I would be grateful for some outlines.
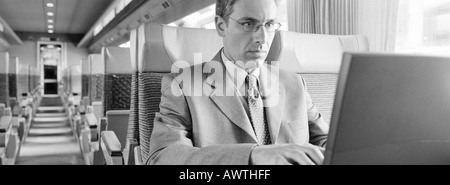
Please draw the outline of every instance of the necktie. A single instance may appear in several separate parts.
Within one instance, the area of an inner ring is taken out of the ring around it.
[[[246,82],[247,98],[249,107],[250,117],[251,122],[259,143],[261,145],[266,145],[271,144],[271,141],[267,122],[266,121],[264,111],[263,102],[259,92],[258,87],[257,78],[253,75],[247,75]]]

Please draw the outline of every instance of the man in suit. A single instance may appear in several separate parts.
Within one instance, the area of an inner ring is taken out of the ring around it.
[[[275,0],[217,0],[217,6],[215,22],[218,34],[223,38],[224,47],[218,53],[211,62],[184,69],[182,73],[169,75],[163,78],[160,112],[155,115],[154,126],[150,146],[150,164],[311,164],[323,164],[323,153],[328,133],[328,127],[312,103],[303,80],[299,75],[264,64],[275,33],[281,25],[277,22],[278,2]]]

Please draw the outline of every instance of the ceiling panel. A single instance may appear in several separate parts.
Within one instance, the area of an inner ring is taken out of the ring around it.
[[[56,16],[55,33],[66,34],[85,34],[103,12],[114,0],[53,0],[56,4]],[[10,26],[14,31],[25,32],[38,32],[43,33],[47,32],[46,21],[44,10],[44,0],[0,0],[0,15]]]
[[[40,0],[0,0],[0,15],[10,26],[14,31],[24,31],[45,32],[45,21],[44,17],[42,1]]]

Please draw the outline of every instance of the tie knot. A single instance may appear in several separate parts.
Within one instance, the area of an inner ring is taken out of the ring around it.
[[[255,75],[249,74],[246,78],[247,86],[247,90],[248,96],[252,99],[260,98],[259,97],[259,91],[257,79]]]
[[[247,74],[247,79],[245,80],[247,80],[250,87],[257,87],[257,82],[258,84],[257,79],[257,77],[255,75],[251,74],[249,74],[248,76]]]

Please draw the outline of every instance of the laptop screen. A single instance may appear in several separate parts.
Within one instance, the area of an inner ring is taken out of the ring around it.
[[[450,164],[450,58],[423,56],[384,54],[345,53],[343,58],[330,127],[324,164]]]

